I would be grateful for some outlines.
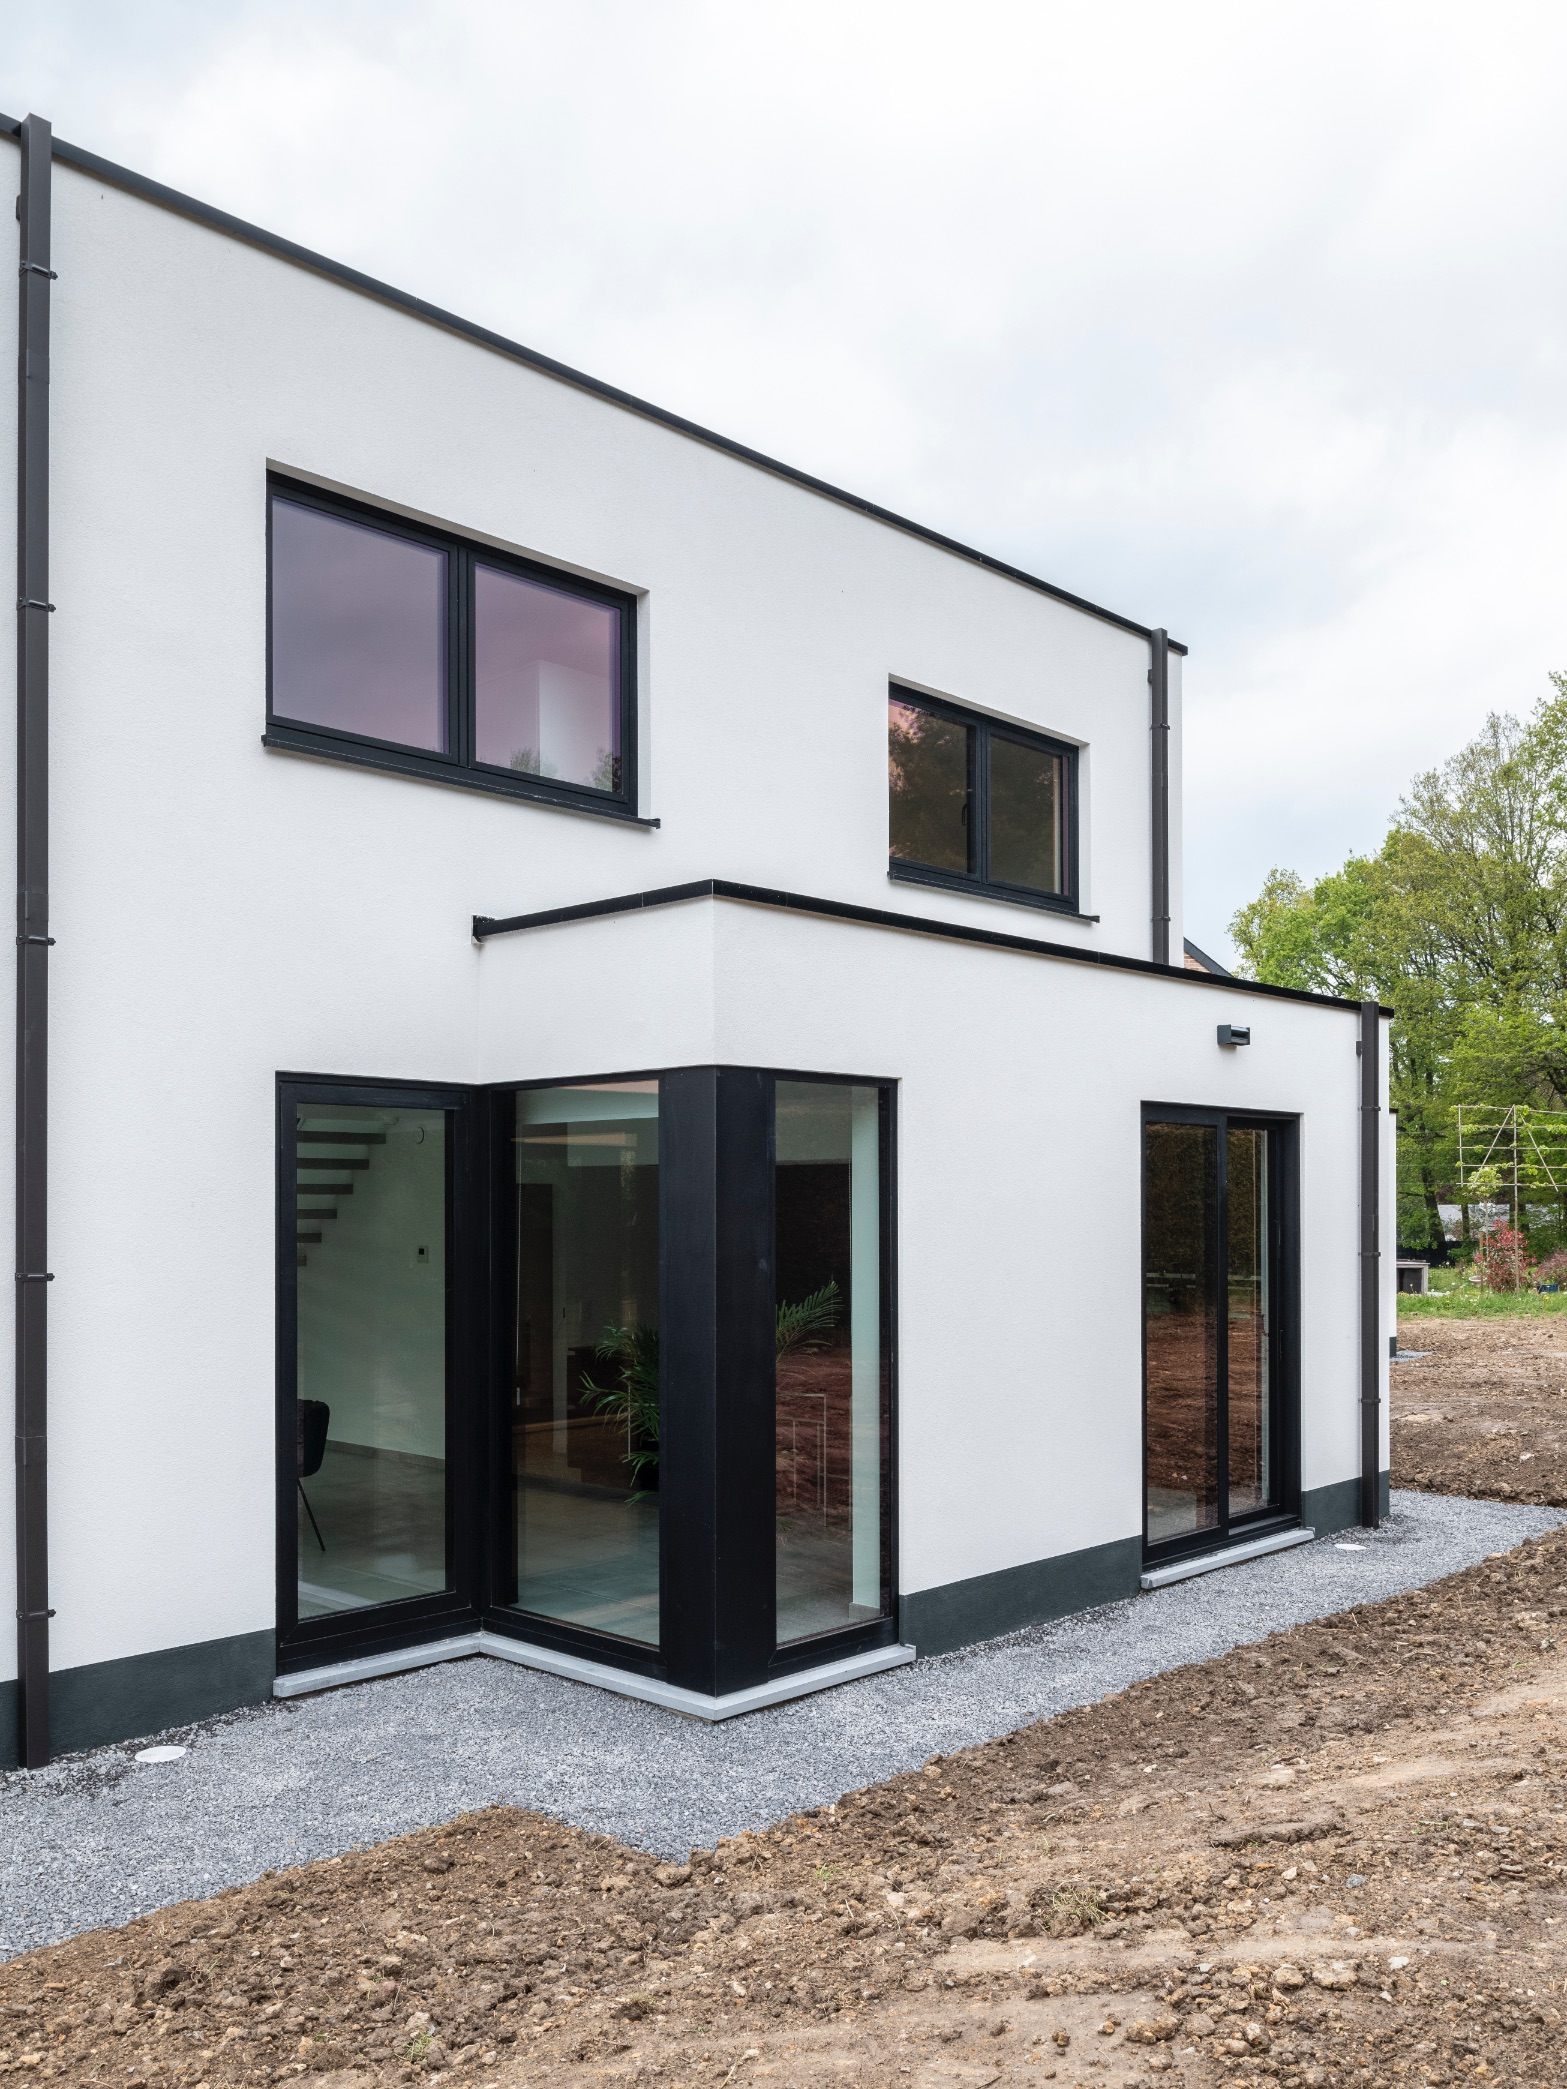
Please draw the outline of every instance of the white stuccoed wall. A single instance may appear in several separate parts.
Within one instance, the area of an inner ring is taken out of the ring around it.
[[[1358,1015],[738,906],[701,901],[652,914],[532,931],[490,943],[483,954],[486,1078],[502,1078],[531,1007],[566,997],[585,966],[608,978],[666,973],[685,983],[709,963],[715,1029],[704,1047],[688,1029],[668,1033],[693,1061],[791,1066],[897,1080],[900,1582],[905,1593],[1135,1535],[1141,1528],[1141,1104],[1146,1100],[1300,1115],[1303,1487],[1352,1479],[1359,1467]],[[650,1038],[634,1014],[607,1011],[601,1041],[612,1067],[675,1062],[638,1055]],[[1221,1050],[1216,1026],[1250,1022],[1252,1046]]]
[[[904,1586],[912,1589],[1129,1533],[1138,1526],[1137,1107],[1145,1096],[1305,1111],[1307,1486],[1355,1471],[1353,1018],[711,904],[471,947],[468,920],[717,875],[1143,956],[1149,951],[1148,652],[1143,640],[527,369],[61,167],[55,170],[53,872],[51,1459],[54,1661],[61,1667],[273,1625],[275,1075],[281,1070],[450,1082],[589,1074],[724,1059],[899,1078]],[[656,832],[264,751],[264,478],[269,461],[640,592],[644,810],[663,819]],[[884,705],[889,676],[1084,742],[1087,923],[887,881]],[[1250,1053],[1219,1055],[1213,1024],[1229,1014],[1255,1027]],[[1180,776],[1179,678],[1172,676],[1172,779]]]

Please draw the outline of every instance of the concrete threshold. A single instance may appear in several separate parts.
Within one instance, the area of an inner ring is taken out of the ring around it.
[[[1141,1587],[1145,1592],[1264,1556],[1313,1542],[1316,1536],[1315,1528],[1299,1528],[1266,1536],[1148,1570],[1141,1574]]]
[[[273,1696],[288,1700],[446,1661],[477,1656],[500,1659],[653,1704],[706,1722],[719,1722],[912,1663],[917,1650],[904,1644],[884,1647],[785,1675],[723,1696],[709,1696],[583,1658],[482,1630],[429,1643],[276,1677]]]

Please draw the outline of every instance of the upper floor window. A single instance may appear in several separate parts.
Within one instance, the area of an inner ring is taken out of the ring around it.
[[[1075,833],[1077,749],[1039,734],[895,688],[889,698],[890,875],[1074,913],[1078,907]]]
[[[484,789],[612,813],[635,814],[634,601],[625,595],[278,481],[269,492],[270,655],[267,743]]]

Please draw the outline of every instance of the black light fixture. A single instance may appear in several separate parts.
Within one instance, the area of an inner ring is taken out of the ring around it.
[[[1222,1023],[1217,1026],[1217,1040],[1220,1047],[1230,1048],[1249,1045],[1251,1041],[1250,1026],[1236,1026],[1226,1023]]]

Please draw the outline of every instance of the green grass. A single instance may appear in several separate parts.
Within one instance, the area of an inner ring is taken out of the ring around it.
[[[1546,1317],[1567,1312],[1567,1290],[1556,1294],[1540,1294],[1532,1290],[1513,1294],[1488,1292],[1459,1279],[1424,1295],[1400,1293],[1397,1303],[1399,1322],[1443,1318],[1471,1318]],[[1433,1282],[1438,1275],[1447,1276],[1447,1272],[1433,1272]]]

